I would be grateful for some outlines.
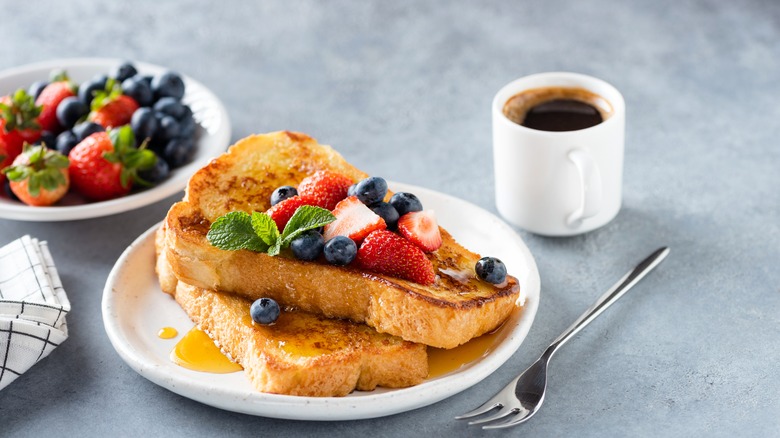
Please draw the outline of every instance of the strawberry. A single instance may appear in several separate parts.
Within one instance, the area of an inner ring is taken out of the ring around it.
[[[426,210],[417,212],[410,212],[402,216],[398,221],[398,230],[400,234],[412,242],[426,252],[431,252],[436,250],[442,245],[442,237],[433,210]]]
[[[120,95],[109,101],[103,101],[102,106],[95,106],[93,101],[93,109],[89,115],[88,119],[106,128],[110,128],[122,126],[128,124],[133,114],[139,107],[138,103],[131,97],[124,95]]]
[[[386,229],[386,224],[384,220],[365,205],[355,196],[351,196],[339,202],[334,209],[332,213],[337,219],[324,227],[323,237],[327,241],[336,236],[341,235],[346,236],[358,243],[373,231]]]
[[[2,171],[9,177],[11,191],[24,203],[33,206],[45,206],[52,205],[64,196],[69,189],[68,158],[58,152],[47,149],[44,145],[32,146],[26,145],[22,154],[18,155],[11,166]]]
[[[151,150],[136,148],[134,136],[130,126],[125,126],[121,128],[92,134],[74,147],[69,154],[70,164],[69,170],[73,186],[86,197],[95,200],[103,200],[113,198],[127,194],[135,183],[148,184],[137,176],[137,171],[151,168],[155,165],[157,158]]]
[[[297,190],[299,195],[312,197],[317,200],[317,206],[330,210],[334,209],[338,202],[347,197],[347,193],[349,188],[353,183],[352,179],[343,175],[334,172],[326,171],[319,171],[301,180]]]
[[[10,165],[22,151],[25,142],[32,144],[40,138],[41,132],[37,119],[41,111],[41,107],[35,105],[34,100],[25,90],[19,89],[11,96],[0,97],[0,170]]]
[[[420,248],[404,238],[392,232],[384,230],[379,230],[371,233],[366,237],[359,249],[354,263],[359,267],[365,270],[401,278],[424,285],[432,285],[435,280],[435,272],[432,264]]]
[[[304,196],[296,195],[280,202],[273,206],[266,212],[275,222],[279,231],[283,231],[286,224],[300,206],[307,205],[317,205],[317,201],[313,198]]]
[[[35,103],[42,107],[38,121],[42,130],[53,132],[58,132],[61,127],[56,115],[56,110],[61,101],[70,96],[75,96],[75,85],[68,79],[67,75],[63,72],[54,77],[51,83],[42,90]]]

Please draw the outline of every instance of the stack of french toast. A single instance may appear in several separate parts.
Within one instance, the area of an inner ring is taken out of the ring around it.
[[[427,346],[450,349],[497,328],[517,306],[520,290],[517,279],[509,275],[498,285],[478,279],[474,266],[481,257],[459,245],[447,231],[440,228],[442,245],[426,255],[434,270],[436,279],[428,285],[354,266],[335,266],[322,260],[304,261],[283,250],[277,255],[243,249],[233,251],[221,249],[211,244],[207,235],[214,222],[230,212],[266,212],[275,188],[296,185],[318,171],[333,171],[357,182],[368,177],[331,148],[303,134],[284,131],[247,137],[191,176],[182,201],[172,205],[156,238],[158,274],[162,290],[172,296],[200,329],[204,330],[227,356],[241,365],[257,391],[306,396],[342,396],[356,390],[371,390],[378,386],[394,388],[412,386],[424,381],[428,374]],[[283,309],[274,325],[255,324],[250,316],[250,304],[261,297],[276,300]]]

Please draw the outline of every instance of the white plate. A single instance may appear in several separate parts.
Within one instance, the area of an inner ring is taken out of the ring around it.
[[[142,235],[125,250],[110,273],[103,294],[102,309],[105,328],[113,346],[126,363],[140,374],[155,383],[183,396],[226,410],[275,418],[307,420],[348,420],[378,417],[411,410],[434,403],[462,391],[479,382],[492,373],[517,351],[532,325],[539,302],[540,280],[534,259],[521,238],[507,225],[491,213],[460,199],[418,187],[391,183],[392,190],[416,193],[426,208],[435,209],[439,222],[463,245],[482,254],[499,257],[519,280],[525,303],[524,307],[515,311],[499,332],[495,348],[491,353],[448,374],[428,380],[416,386],[402,389],[379,389],[368,392],[357,391],[345,397],[318,398],[259,393],[254,390],[244,373],[213,374],[190,371],[169,361],[169,354],[177,340],[162,340],[155,335],[160,328],[168,326],[175,327],[182,336],[194,325],[177,304],[160,290],[154,269],[154,227]]]
[[[209,160],[225,151],[230,140],[231,129],[226,110],[218,98],[202,84],[189,77],[182,75],[185,85],[185,95],[182,100],[191,107],[199,127],[197,137],[197,151],[192,162],[172,171],[168,179],[149,189],[135,192],[120,198],[97,202],[89,202],[75,193],[70,193],[57,205],[49,207],[31,207],[0,195],[0,218],[30,221],[61,221],[91,218],[115,214],[148,205],[167,197],[183,189],[190,176],[198,169],[204,166]],[[108,74],[112,68],[120,64],[123,60],[102,58],[85,58],[53,60],[14,68],[0,72],[0,97],[21,88],[27,89],[34,81],[48,80],[50,70],[58,68],[65,69],[72,80],[79,84],[98,74]],[[138,62],[133,62],[140,73],[153,75],[168,70],[164,67]]]

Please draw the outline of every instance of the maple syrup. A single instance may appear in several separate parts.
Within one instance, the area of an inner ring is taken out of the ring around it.
[[[430,379],[438,377],[460,369],[470,363],[488,355],[499,343],[497,339],[503,328],[503,323],[499,328],[452,349],[445,349],[430,347],[427,348],[428,356],[429,371],[428,378]]]
[[[243,369],[240,365],[232,361],[222,353],[220,349],[216,346],[211,338],[203,331],[195,327],[179,341],[171,352],[170,357],[171,361],[182,367],[196,371],[214,373],[232,373]]]
[[[178,332],[175,328],[171,327],[163,327],[158,331],[157,336],[162,339],[171,339],[177,336]]]

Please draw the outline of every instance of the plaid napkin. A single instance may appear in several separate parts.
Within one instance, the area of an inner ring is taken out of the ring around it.
[[[33,365],[45,357],[68,337],[65,317],[70,309],[70,304],[63,288],[46,243],[26,235],[0,248],[0,391]]]

